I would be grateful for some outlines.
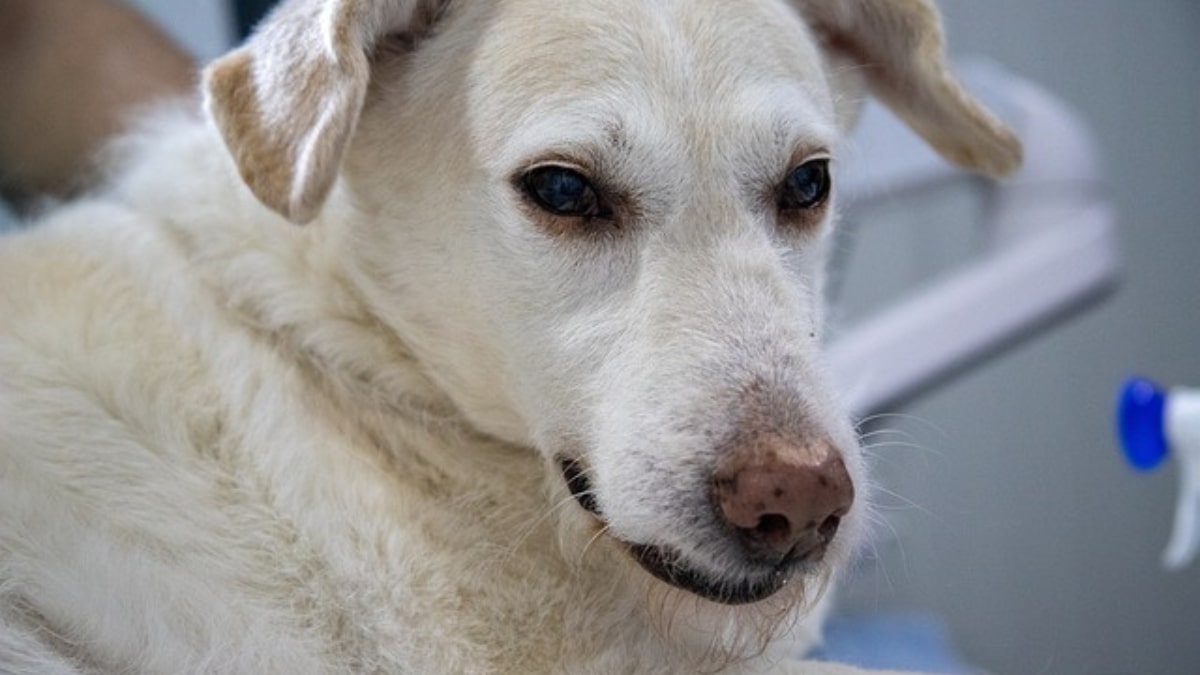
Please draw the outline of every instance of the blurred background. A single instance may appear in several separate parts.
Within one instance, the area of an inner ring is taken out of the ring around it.
[[[897,496],[879,496],[896,541],[885,532],[875,561],[865,564],[842,598],[847,611],[926,610],[942,618],[967,661],[996,673],[1200,674],[1200,565],[1167,574],[1158,562],[1168,539],[1178,485],[1175,465],[1142,476],[1125,467],[1114,437],[1113,409],[1116,389],[1126,374],[1141,373],[1172,384],[1200,385],[1200,150],[1200,4],[1192,0],[1124,1],[940,0],[952,53],[964,58],[982,55],[1039,84],[1067,104],[1091,127],[1108,196],[1117,211],[1122,270],[1116,291],[909,400],[887,409],[903,417],[883,417],[874,425],[906,432],[872,437],[885,444],[872,453],[882,485]],[[954,242],[925,238],[919,248],[895,248],[919,268],[922,259],[938,265]],[[861,265],[848,273],[870,287],[873,266]]]
[[[965,61],[981,55],[1052,93],[1087,123],[1095,142],[1104,195],[1116,209],[1121,260],[1119,284],[1020,336],[921,390],[889,402],[865,428],[881,486],[879,541],[839,596],[844,615],[895,613],[935,617],[965,661],[989,672],[1016,674],[1200,674],[1200,565],[1167,574],[1159,563],[1170,529],[1178,479],[1173,464],[1143,476],[1125,467],[1113,435],[1113,406],[1116,389],[1125,376],[1138,372],[1171,384],[1200,386],[1200,124],[1200,4],[1193,0],[1005,0],[941,0],[952,53]],[[917,232],[913,245],[871,245],[870,237],[887,237],[887,205],[848,211],[856,234],[840,242],[838,262],[846,265],[835,320],[885,302],[899,275],[917,286],[970,250],[961,208],[935,208],[904,225]],[[225,0],[133,0],[202,60],[212,58],[231,45],[240,18]]]

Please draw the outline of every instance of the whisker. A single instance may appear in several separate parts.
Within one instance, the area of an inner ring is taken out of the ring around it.
[[[581,550],[577,558],[576,563],[577,566],[582,566],[584,559],[593,546],[601,537],[609,532],[609,525],[605,523],[590,537]]]
[[[863,418],[857,421],[855,425],[855,429],[860,429],[865,426],[884,420],[898,420],[916,423],[923,427],[936,433],[943,438],[949,438],[949,433],[931,420],[920,416],[906,413],[889,412],[887,413],[876,413]]]
[[[928,446],[913,442],[903,441],[880,441],[861,445],[862,452],[874,453],[878,450],[892,448],[898,448],[921,451],[939,457],[944,457],[945,453]]]
[[[891,511],[902,510],[915,510],[941,523],[945,520],[939,515],[909,498],[880,485],[876,485],[871,489],[876,495],[881,494],[901,502],[901,506],[885,505],[878,503],[878,501],[873,501],[872,506],[873,510],[878,510],[890,507]]]
[[[872,559],[876,573],[876,595],[880,594],[878,585],[881,574],[889,594],[894,592],[895,587],[883,559],[876,540],[872,538],[868,541],[872,551]],[[872,521],[872,525],[880,524],[887,525],[894,534],[896,530],[890,524],[882,520],[877,521]]]
[[[574,502],[574,497],[568,494],[552,505],[542,513],[535,518],[519,532],[510,545],[506,547],[508,559],[515,555],[533,533],[557,512]]]
[[[893,524],[889,520],[871,512],[868,517],[869,528],[874,532],[867,539],[872,553],[872,561],[875,573],[877,596],[880,592],[879,584],[881,577],[888,592],[894,592],[895,586],[887,564],[889,558],[885,558],[879,547],[879,542],[886,539],[890,543],[894,542],[897,550],[902,568],[907,575],[909,567],[906,550],[903,542]],[[879,529],[885,529],[890,533],[891,538],[881,537],[878,533]]]
[[[910,432],[902,429],[890,428],[882,428],[859,434],[858,438],[860,442],[872,438],[879,436],[896,435],[909,439],[915,438]]]

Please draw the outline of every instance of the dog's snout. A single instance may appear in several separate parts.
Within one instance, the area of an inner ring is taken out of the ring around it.
[[[718,514],[735,533],[750,556],[776,561],[819,557],[837,532],[841,519],[851,507],[854,497],[853,484],[838,451],[825,444],[797,447],[778,442],[767,445],[755,444],[736,449],[723,459],[714,474],[715,498]]]

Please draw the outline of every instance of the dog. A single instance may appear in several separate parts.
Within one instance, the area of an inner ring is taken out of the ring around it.
[[[855,433],[826,377],[821,357],[822,269],[834,224],[836,159],[865,91],[876,95],[946,157],[968,169],[1001,177],[1020,163],[1020,143],[957,85],[946,66],[938,12],[925,0],[573,0],[285,0],[244,45],[206,67],[202,102],[155,114],[110,149],[107,185],[0,243],[0,671],[50,673],[696,673],[851,673],[847,666],[791,660],[816,642],[828,587],[862,540],[870,491]]]

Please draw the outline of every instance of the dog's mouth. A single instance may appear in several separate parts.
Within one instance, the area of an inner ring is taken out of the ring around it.
[[[688,564],[678,552],[669,547],[623,542],[637,563],[656,578],[670,585],[716,603],[734,605],[754,603],[770,597],[785,587],[803,563],[803,557],[789,554],[764,573],[739,581],[716,579]],[[587,476],[577,460],[560,458],[559,462],[563,477],[570,492],[580,506],[602,521],[603,517]]]

